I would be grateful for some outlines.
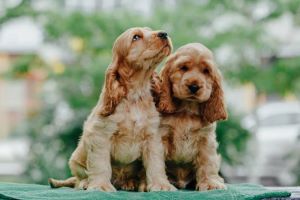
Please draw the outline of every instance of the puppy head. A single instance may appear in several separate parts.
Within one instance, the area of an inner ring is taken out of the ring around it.
[[[128,88],[129,77],[135,73],[143,71],[149,73],[149,79],[151,74],[157,65],[164,58],[170,54],[172,49],[172,43],[166,32],[160,31],[153,31],[149,28],[130,28],[119,36],[116,40],[113,46],[113,57],[112,62],[106,71],[105,82],[101,96],[101,102],[99,112],[100,116],[107,116],[113,113],[116,107],[127,94]],[[142,78],[146,80],[148,78],[142,73],[143,77]],[[131,83],[135,81],[132,79]]]
[[[218,120],[223,120],[227,118],[227,114],[224,101],[223,93],[221,85],[221,75],[215,64],[212,52],[200,43],[191,43],[179,48],[175,54],[171,55],[161,73],[162,85],[161,91],[162,89],[159,105],[159,110],[162,112],[171,113],[176,111],[176,107],[174,99],[181,101],[191,102],[195,102],[199,103],[199,113],[201,116],[201,120],[205,123],[211,123]]]
[[[162,61],[162,59],[169,55],[172,50],[172,45],[171,41],[166,32],[162,31],[154,31],[149,28],[145,27],[146,28],[142,28],[134,27],[136,28],[131,28],[126,31],[118,37],[113,47],[113,59],[123,60],[130,66],[134,68],[143,68],[147,69],[155,66]]]

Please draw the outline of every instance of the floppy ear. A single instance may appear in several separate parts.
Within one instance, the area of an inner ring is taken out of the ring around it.
[[[158,110],[163,113],[172,113],[176,110],[176,106],[174,102],[173,103],[172,92],[172,86],[169,78],[170,74],[171,64],[172,63],[170,59],[165,65],[162,70],[160,77],[161,77],[161,92],[158,105]]]
[[[152,76],[151,74],[151,93],[156,106],[158,106],[159,100],[161,93],[161,82],[160,78],[156,72],[153,72]]]
[[[105,83],[103,87],[100,99],[100,105],[99,114],[102,116],[108,116],[114,112],[117,105],[119,104],[123,97],[127,96],[127,89],[125,84],[124,81],[118,72],[118,68],[119,68],[121,63],[116,58],[115,60],[108,68],[106,72],[105,79]]]
[[[216,70],[215,74],[212,92],[210,99],[209,98],[207,102],[201,103],[199,107],[200,111],[201,119],[204,124],[211,123],[212,123],[219,120],[223,120],[227,119],[227,113],[222,86],[221,83],[221,77],[220,73]]]

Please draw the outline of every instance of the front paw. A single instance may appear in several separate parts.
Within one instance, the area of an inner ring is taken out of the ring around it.
[[[196,190],[200,191],[204,191],[218,189],[226,189],[226,186],[222,180],[215,178],[217,179],[210,179],[204,180],[197,184],[196,186]]]
[[[136,185],[134,180],[127,180],[129,181],[125,182],[120,186],[121,190],[130,191],[134,191],[135,189],[135,185]]]
[[[89,184],[87,189],[90,190],[99,190],[105,192],[115,192],[117,191],[113,185],[109,182],[103,182],[101,183],[91,183]]]
[[[83,179],[79,181],[76,186],[77,189],[86,190],[88,187],[88,179]]]
[[[177,190],[176,187],[175,187],[167,181],[162,181],[164,182],[157,182],[148,184],[147,189],[149,191],[175,191]]]
[[[139,184],[138,189],[138,191],[141,192],[147,192],[147,185],[145,181],[143,181]]]

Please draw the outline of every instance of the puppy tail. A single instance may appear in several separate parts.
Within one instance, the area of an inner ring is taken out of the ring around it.
[[[50,183],[51,188],[69,187],[73,188],[75,187],[77,182],[77,178],[75,177],[71,177],[65,180],[58,180],[51,178],[48,179],[49,185]]]

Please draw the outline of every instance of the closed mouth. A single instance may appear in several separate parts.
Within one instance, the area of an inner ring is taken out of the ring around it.
[[[163,46],[161,50],[160,50],[158,54],[162,52],[165,48],[169,48],[170,49],[171,48],[168,42],[167,44]],[[169,51],[168,55],[169,55],[171,51]]]
[[[163,51],[165,48],[170,48],[170,45],[168,44],[164,45],[158,52],[159,53],[157,53],[153,56],[146,59],[146,60],[150,60],[155,58],[159,56]]]
[[[170,48],[170,46],[168,42],[166,45],[164,45],[160,51],[160,52],[164,50],[166,48]]]
[[[187,99],[191,99],[195,100],[197,98],[194,96],[190,96],[188,97],[187,98]]]

